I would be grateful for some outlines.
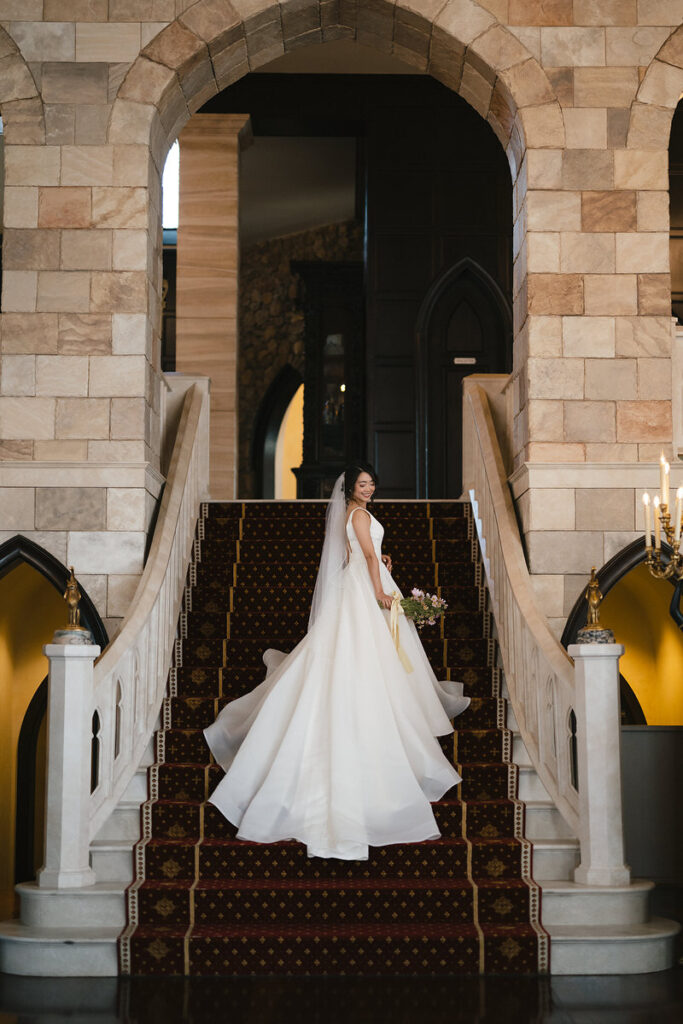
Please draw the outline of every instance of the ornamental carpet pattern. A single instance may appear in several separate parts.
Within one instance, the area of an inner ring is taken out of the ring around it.
[[[377,502],[372,509],[385,528],[384,551],[393,557],[395,579],[405,593],[415,586],[440,593],[450,605],[441,626],[424,628],[423,643],[437,676],[462,680],[472,705],[457,719],[458,731],[440,742],[464,780],[433,806],[442,837],[438,840],[371,848],[368,862],[308,859],[305,846],[294,841],[260,845],[235,839],[236,830],[206,799],[224,773],[209,754],[202,732],[226,703],[258,684],[266,674],[260,655],[269,647],[290,651],[304,635],[323,537],[325,502],[265,502],[203,504],[173,663],[156,743],[156,761],[149,769],[149,799],[142,807],[142,837],[134,851],[134,880],[127,892],[128,923],[119,941],[121,973],[184,975],[442,975],[492,973],[537,974],[548,970],[549,938],[540,925],[540,890],[531,877],[531,846],[523,837],[524,806],[517,799],[517,767],[510,761],[511,737],[507,728],[479,554],[469,506],[458,502]]]

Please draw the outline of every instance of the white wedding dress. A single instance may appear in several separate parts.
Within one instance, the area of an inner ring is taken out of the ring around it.
[[[435,738],[453,731],[451,720],[469,705],[460,683],[436,680],[412,621],[399,617],[400,642],[414,670],[406,673],[389,629],[389,613],[379,607],[363,553],[352,525],[356,516],[370,514],[357,507],[345,525],[349,548],[348,563],[340,574],[339,599],[326,604],[302,641],[288,655],[269,649],[264,655],[267,677],[257,688],[227,705],[205,733],[211,752],[226,774],[209,799],[238,829],[238,838],[265,844],[292,838],[306,844],[309,856],[365,860],[370,846],[435,839],[440,835],[430,804],[462,780]],[[382,525],[371,515],[371,539],[378,558],[383,589],[390,594],[398,589],[381,559]]]

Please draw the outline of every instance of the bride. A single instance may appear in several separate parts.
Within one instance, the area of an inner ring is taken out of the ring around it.
[[[389,629],[389,610],[396,587],[391,575],[391,560],[380,553],[384,530],[369,510],[376,486],[376,475],[369,465],[355,464],[336,480],[327,510],[325,538],[306,635],[289,655],[271,649],[265,652],[266,679],[252,691],[227,705],[204,734],[213,756],[226,773],[209,799],[238,829],[238,838],[263,844],[294,838],[307,845],[309,857],[367,860],[368,847],[433,839],[440,835],[430,804],[462,780],[446,758],[436,738],[453,731],[450,719],[464,711],[470,701],[462,695],[462,683],[436,680],[413,623],[401,615],[399,622],[400,652]]]

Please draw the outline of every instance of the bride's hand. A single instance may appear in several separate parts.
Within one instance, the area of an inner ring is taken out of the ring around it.
[[[376,595],[377,600],[380,605],[387,610],[391,608],[392,603],[393,599],[391,595],[382,592]]]
[[[388,555],[382,555],[382,561],[385,566],[390,573],[392,572],[392,558]]]

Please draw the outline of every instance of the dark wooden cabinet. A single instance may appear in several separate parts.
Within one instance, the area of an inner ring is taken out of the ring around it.
[[[308,498],[328,497],[335,480],[348,462],[363,457],[365,427],[363,266],[359,263],[329,263],[313,261],[292,263],[292,269],[301,279],[300,305],[305,317],[304,422],[303,463],[296,471],[298,497]]]

